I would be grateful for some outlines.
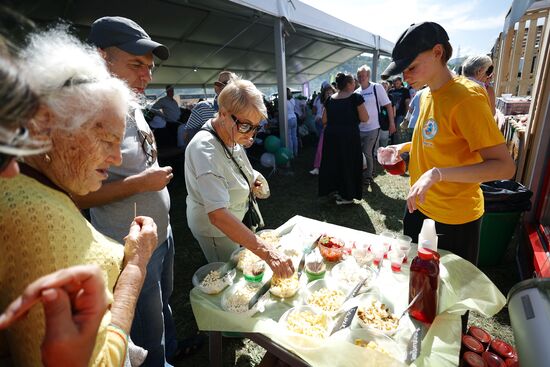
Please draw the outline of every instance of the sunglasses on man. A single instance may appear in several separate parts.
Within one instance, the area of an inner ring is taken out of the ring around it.
[[[261,125],[255,125],[250,123],[242,122],[235,117],[237,116],[231,115],[231,117],[237,125],[237,129],[239,133],[246,134],[252,131],[255,135],[260,128],[261,130]]]

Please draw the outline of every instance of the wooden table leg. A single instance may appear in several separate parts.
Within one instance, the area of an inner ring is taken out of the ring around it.
[[[222,333],[219,331],[209,331],[209,358],[211,367],[222,367]]]

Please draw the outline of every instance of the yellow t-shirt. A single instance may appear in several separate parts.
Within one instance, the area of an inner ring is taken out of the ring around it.
[[[40,277],[66,267],[82,264],[96,264],[103,270],[105,283],[111,300],[113,289],[121,269],[124,250],[122,245],[106,237],[93,228],[66,194],[45,185],[30,177],[21,174],[11,179],[0,179],[0,310],[2,310],[21,293],[28,284]],[[38,304],[33,307],[25,318],[19,321],[7,330],[0,332],[0,366],[7,352],[14,366],[41,366],[40,346],[44,335],[44,316],[42,306]],[[127,345],[127,335],[116,327],[110,326],[111,314],[107,311],[99,328],[95,346],[90,363],[91,366],[123,366]],[[5,348],[8,342],[9,353]]]
[[[423,173],[434,167],[442,168],[464,166],[482,162],[479,150],[504,143],[504,139],[496,124],[489,107],[485,90],[475,82],[463,77],[454,77],[441,88],[433,92],[428,90],[422,94],[420,102],[420,111],[416,129],[413,134],[409,165],[410,181],[411,187]],[[462,224],[473,221],[481,217],[484,211],[483,195],[478,183],[461,183],[444,181],[434,184],[427,192],[425,202],[421,204],[417,202],[418,208],[422,213],[438,222],[449,224]]]

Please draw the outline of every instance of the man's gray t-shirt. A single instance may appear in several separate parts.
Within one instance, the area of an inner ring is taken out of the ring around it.
[[[142,215],[151,217],[157,225],[158,237],[158,244],[165,242],[168,235],[170,199],[167,187],[159,191],[139,193],[126,198],[103,206],[90,208],[91,221],[94,227],[102,233],[124,244],[123,238],[128,234],[130,226],[134,218],[134,203],[138,217]],[[109,176],[105,183],[120,180],[130,176],[138,174],[151,167],[159,167],[158,162],[150,163],[151,159],[146,152],[152,154],[152,149],[156,150],[153,135],[140,109],[131,112],[132,117],[127,118],[125,134],[121,147],[122,159],[122,165],[117,167],[113,166],[108,170]]]

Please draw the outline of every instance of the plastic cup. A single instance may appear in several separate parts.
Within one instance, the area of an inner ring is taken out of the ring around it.
[[[404,235],[397,235],[396,238],[396,246],[404,253],[404,257],[403,261],[405,264],[408,260],[408,258],[411,248],[412,238],[408,236]]]
[[[391,249],[395,241],[395,234],[391,232],[387,231],[385,231],[380,234],[381,239],[381,243],[382,243],[385,249],[385,253],[384,256],[386,259],[387,255],[387,251],[388,253]]]
[[[383,165],[383,167],[386,171],[392,175],[403,175],[406,171],[406,165],[405,161],[401,160],[393,164],[391,164]]]
[[[386,252],[385,247],[382,243],[376,243],[371,246],[371,251],[374,256],[373,260],[373,264],[378,267],[380,263],[383,259]]]
[[[363,247],[358,247],[360,248],[356,248],[352,249],[352,255],[355,259],[358,265],[361,266],[368,266],[373,261],[374,257],[374,255],[367,248]]]
[[[391,147],[380,147],[377,152],[377,157],[378,161],[384,168],[387,172],[393,175],[401,175],[405,173],[406,169],[406,165],[395,147],[389,146]]]
[[[389,257],[388,255],[391,264],[391,268],[393,272],[400,272],[403,261],[405,254],[399,249],[395,249],[391,251],[390,250]]]

